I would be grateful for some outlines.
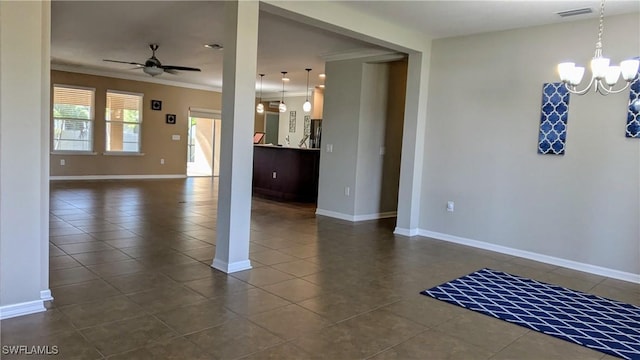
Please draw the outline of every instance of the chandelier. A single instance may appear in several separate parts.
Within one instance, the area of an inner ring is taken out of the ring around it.
[[[582,90],[576,89],[582,81],[585,71],[584,67],[577,66],[572,62],[566,62],[558,64],[558,70],[560,78],[569,92],[578,95],[584,95],[592,89],[596,92],[605,95],[618,93],[628,88],[631,82],[636,76],[640,62],[637,60],[625,60],[621,62],[619,66],[610,66],[610,59],[602,56],[602,37],[604,26],[604,14],[605,0],[601,0],[598,36],[596,44],[595,53],[590,65],[592,77],[588,85]],[[626,83],[624,87],[616,90],[613,89],[619,79],[621,74]]]

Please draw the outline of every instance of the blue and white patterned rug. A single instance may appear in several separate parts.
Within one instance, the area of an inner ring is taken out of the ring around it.
[[[640,307],[584,293],[489,269],[483,269],[420,293],[422,294],[522,326],[625,359],[640,360]]]

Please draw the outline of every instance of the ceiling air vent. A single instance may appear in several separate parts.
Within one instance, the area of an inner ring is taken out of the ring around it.
[[[562,17],[567,17],[592,13],[593,12],[591,8],[582,8],[578,9],[575,9],[557,12],[557,16],[558,15]]]

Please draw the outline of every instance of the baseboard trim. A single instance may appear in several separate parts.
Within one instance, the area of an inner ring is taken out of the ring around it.
[[[250,260],[247,260],[230,263],[225,262],[218,259],[214,259],[211,267],[226,273],[228,274],[251,269],[252,268]]]
[[[397,212],[395,211],[391,211],[393,212],[387,212],[370,214],[362,215],[356,215],[354,216],[355,222],[362,221],[375,220],[379,219],[396,217],[397,216]]]
[[[50,176],[50,180],[54,181],[69,180],[120,180],[143,179],[180,179],[188,177],[182,174],[161,174],[159,175],[90,175],[68,176]]]
[[[418,234],[418,229],[416,228],[411,229],[396,227],[394,230],[394,234],[398,235],[411,237],[419,235]]]
[[[14,304],[2,306],[0,308],[0,320],[2,320],[25,315],[46,311],[46,308],[44,307],[43,300],[36,300],[32,301]]]
[[[556,257],[518,249],[503,246],[442,233],[419,229],[417,235],[459,244],[506,254],[526,258],[532,260],[568,268],[593,274],[640,284],[640,274],[631,273],[594,265]]]
[[[52,296],[51,290],[49,289],[45,289],[47,290],[43,290],[40,292],[40,296],[41,300],[46,301],[51,301],[55,299]]]
[[[325,216],[353,222],[367,221],[398,216],[396,211],[370,214],[360,215],[353,215],[316,208],[316,215]]]

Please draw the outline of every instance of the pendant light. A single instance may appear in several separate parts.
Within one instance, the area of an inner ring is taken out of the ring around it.
[[[260,76],[260,93],[259,102],[256,108],[256,112],[259,114],[263,114],[264,112],[264,106],[262,102],[262,98],[263,80],[263,76],[264,78],[265,74],[259,74]]]
[[[308,68],[304,69],[307,71],[307,79],[306,96],[306,100],[304,104],[303,105],[303,111],[306,112],[310,112],[312,107],[312,106],[309,100],[309,94],[308,96],[309,86],[309,77],[310,71],[313,69]]]
[[[286,71],[282,71],[282,96],[281,101],[279,105],[279,112],[283,113],[287,111],[287,108],[284,102],[284,90],[285,76],[287,73]]]

